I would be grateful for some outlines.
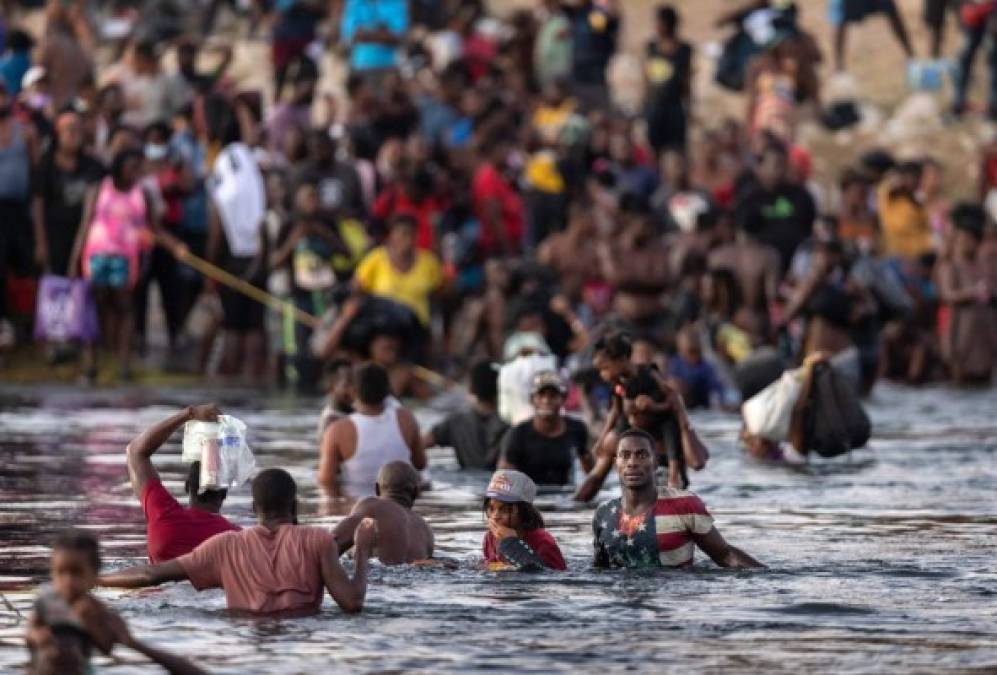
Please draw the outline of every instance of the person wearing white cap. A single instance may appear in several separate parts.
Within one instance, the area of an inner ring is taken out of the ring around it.
[[[567,389],[560,375],[551,369],[534,374],[530,387],[530,399],[534,409],[533,417],[512,428],[503,439],[499,468],[516,469],[525,473],[534,481],[542,485],[556,485],[561,486],[571,484],[575,455],[587,473],[594,467],[594,461],[589,451],[589,438],[587,426],[580,420],[565,416],[562,411]]]
[[[483,507],[488,527],[483,543],[484,563],[491,569],[516,569],[522,571],[536,571],[544,569],[565,570],[567,565],[555,540],[544,528],[544,519],[533,505],[537,490],[536,484],[525,474],[514,470],[499,470],[493,474],[485,494]]]

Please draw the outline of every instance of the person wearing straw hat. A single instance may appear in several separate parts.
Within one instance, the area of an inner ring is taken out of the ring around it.
[[[485,494],[483,508],[488,527],[483,543],[484,562],[491,569],[514,569],[522,571],[537,571],[545,569],[566,570],[566,564],[555,539],[545,530],[543,517],[533,505],[537,490],[536,484],[524,473],[513,470],[498,470],[492,477]]]

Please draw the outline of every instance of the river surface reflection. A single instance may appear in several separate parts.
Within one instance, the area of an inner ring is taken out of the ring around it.
[[[880,385],[869,404],[876,430],[870,449],[799,471],[752,463],[736,448],[737,418],[711,413],[694,417],[713,454],[707,471],[692,476],[693,489],[705,499],[725,536],[772,567],[759,573],[719,570],[700,555],[693,572],[598,572],[590,569],[591,509],[573,507],[563,495],[544,495],[538,501],[569,562],[570,571],[560,575],[493,574],[477,570],[483,526],[479,503],[487,475],[459,471],[450,451],[430,452],[432,490],[417,505],[435,527],[438,553],[461,560],[459,570],[373,567],[366,610],[359,616],[343,616],[327,598],[321,615],[295,620],[255,620],[228,616],[221,591],[196,594],[187,583],[141,591],[99,591],[124,615],[137,636],[188,655],[216,673],[266,673],[445,671],[549,672],[553,671],[926,672],[997,670],[997,576],[993,561],[997,539],[997,392],[916,391]],[[82,525],[99,531],[106,568],[144,561],[144,522],[127,480],[123,447],[138,431],[185,404],[212,399],[251,426],[251,443],[261,466],[285,466],[300,483],[304,522],[332,526],[348,504],[326,505],[315,490],[316,448],[314,427],[320,401],[235,391],[162,391],[0,388],[0,591],[0,673],[16,669],[27,659],[21,640],[35,582],[45,578],[50,534],[67,525]],[[177,438],[154,458],[170,490],[183,489]],[[100,672],[149,672],[137,656],[123,651],[114,659],[96,659]],[[232,491],[224,512],[242,525],[251,523],[249,490]],[[417,414],[425,425],[440,415],[440,409],[425,408]],[[602,497],[619,493],[614,480]]]

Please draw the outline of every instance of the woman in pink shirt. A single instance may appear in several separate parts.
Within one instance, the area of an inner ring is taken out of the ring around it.
[[[122,379],[129,380],[131,341],[134,328],[133,309],[135,288],[142,273],[145,259],[157,240],[171,249],[179,259],[186,255],[186,247],[159,227],[151,206],[152,202],[141,183],[144,156],[136,150],[125,150],[115,155],[110,174],[88,195],[81,224],[70,260],[70,275],[75,276],[81,263],[83,275],[94,291],[104,334],[109,344],[119,357]],[[95,345],[87,345],[85,364],[86,378],[93,383],[96,377],[96,358]]]

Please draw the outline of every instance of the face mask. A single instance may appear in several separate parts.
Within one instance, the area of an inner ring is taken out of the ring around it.
[[[147,160],[152,161],[157,161],[166,158],[168,151],[168,146],[164,144],[150,144],[145,144],[144,151],[144,155]]]

